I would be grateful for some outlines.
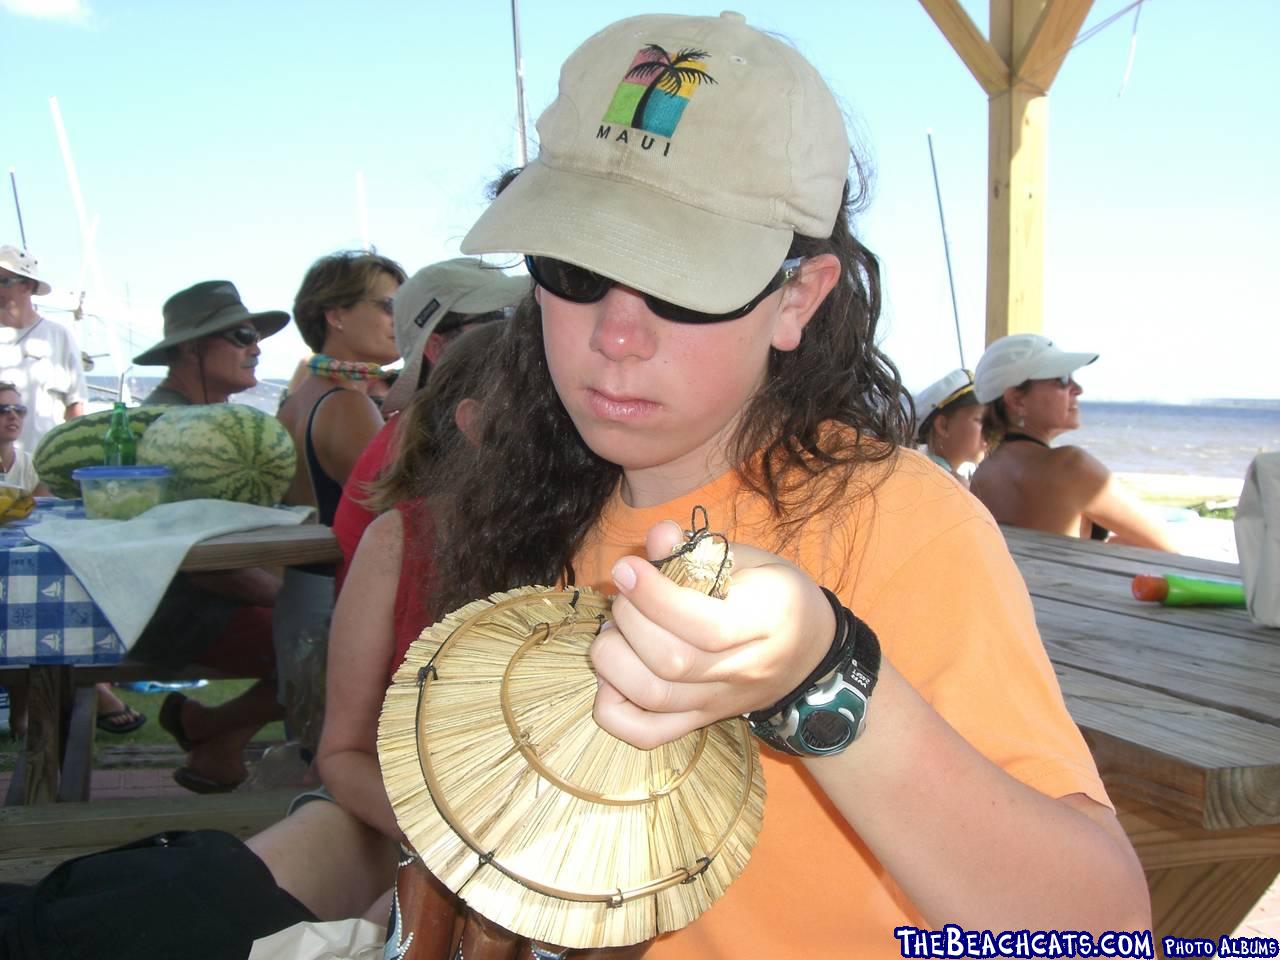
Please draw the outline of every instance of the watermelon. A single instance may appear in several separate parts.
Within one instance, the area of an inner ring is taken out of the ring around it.
[[[173,469],[168,496],[170,500],[213,498],[267,506],[279,503],[296,471],[296,450],[287,429],[272,416],[246,404],[225,403],[170,408],[146,430],[138,445],[137,463],[167,465]]]
[[[104,458],[103,442],[113,411],[106,410],[79,417],[56,426],[42,437],[33,456],[34,469],[55,497],[75,498],[80,496],[79,484],[72,476],[73,471],[81,467],[102,465]],[[139,440],[151,424],[172,408],[167,406],[145,405],[128,409],[130,429]]]

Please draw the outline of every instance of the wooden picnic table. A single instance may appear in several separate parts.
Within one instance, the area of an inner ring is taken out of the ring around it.
[[[96,705],[93,684],[103,681],[157,678],[170,672],[158,667],[124,661],[118,664],[80,666],[64,663],[47,663],[0,667],[0,685],[22,678],[29,684],[28,727],[23,754],[11,783],[6,802],[34,804],[63,800],[87,800]],[[286,566],[337,562],[342,555],[331,529],[313,522],[296,525],[269,527],[218,536],[193,544],[179,568],[180,572],[203,572],[261,566]]]
[[[1232,932],[1280,872],[1280,630],[1258,626],[1243,609],[1166,607],[1134,600],[1129,589],[1134,574],[1163,572],[1239,580],[1238,565],[1004,527],[1006,540],[1031,594],[1039,628],[1073,716],[1087,740],[1114,803],[1147,873],[1156,937],[1172,934],[1215,938]]]

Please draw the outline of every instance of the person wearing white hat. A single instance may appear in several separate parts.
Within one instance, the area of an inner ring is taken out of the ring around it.
[[[916,441],[932,460],[966,486],[973,467],[981,460],[986,448],[983,426],[985,406],[976,399],[972,374],[964,369],[957,369],[915,394],[913,400],[917,420]]]
[[[1051,446],[1052,440],[1080,426],[1079,398],[1083,391],[1073,374],[1098,359],[1098,353],[1064,352],[1044,335],[1027,333],[1004,336],[990,344],[975,370],[976,399],[989,405],[984,427],[992,450],[972,477],[971,490],[999,522],[1054,533],[1171,551],[1172,543],[1158,520],[1147,515],[1139,503],[1116,482],[1106,466],[1077,446]]]
[[[64,326],[39,314],[32,302],[33,296],[45,296],[51,292],[51,285],[40,277],[37,259],[12,245],[0,246],[0,378],[15,383],[29,411],[19,442],[20,447],[31,454],[41,437],[59,423],[83,414],[87,390],[81,355],[73,334]]]
[[[340,592],[348,566],[366,528],[377,515],[364,505],[370,487],[393,457],[399,423],[398,413],[416,396],[450,344],[469,329],[501,319],[530,291],[531,285],[527,276],[510,276],[476,258],[463,257],[436,263],[420,269],[401,286],[394,298],[395,339],[405,365],[380,404],[387,423],[367,445],[349,474],[335,513],[333,528],[344,557],[336,573],[336,587]]]

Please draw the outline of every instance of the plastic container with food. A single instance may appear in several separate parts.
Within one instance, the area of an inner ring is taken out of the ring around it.
[[[168,466],[150,465],[146,466],[95,466],[78,468],[71,474],[80,484],[86,517],[93,519],[130,519],[165,501],[168,483],[173,471]]]

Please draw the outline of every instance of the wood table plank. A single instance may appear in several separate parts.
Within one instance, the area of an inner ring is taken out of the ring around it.
[[[1076,538],[1002,525],[1001,530],[1012,554],[1027,553],[1046,559],[1131,575],[1138,573],[1156,573],[1165,571],[1212,577],[1239,579],[1238,564]]]
[[[309,523],[290,527],[270,527],[219,536],[196,543],[189,550],[180,567],[185,572],[237,569],[252,566],[283,566],[338,562],[343,556],[331,528],[319,524]]]
[[[1037,622],[1050,659],[1057,665],[1068,666],[1109,677],[1138,689],[1154,691],[1274,726],[1280,740],[1280,651],[1215,634],[1158,624],[1143,619],[1109,617],[1067,602],[1036,598],[1035,605]]]
[[[1280,824],[1280,735],[1275,727],[1067,666],[1054,665],[1071,715],[1081,728],[1109,791],[1170,811],[1208,830]]]

